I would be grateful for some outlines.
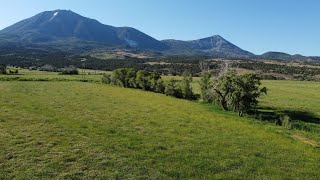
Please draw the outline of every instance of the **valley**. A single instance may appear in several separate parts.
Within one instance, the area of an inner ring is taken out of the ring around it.
[[[77,2],[77,11],[60,9],[38,12],[34,10],[45,9],[61,0],[46,2],[32,0],[6,11],[0,11],[4,18],[0,22],[0,72],[0,179],[187,179],[320,179],[320,56],[315,56],[319,51],[318,47],[317,24],[308,20],[316,18],[318,9],[315,2],[290,9],[296,3],[262,2],[233,2],[232,6],[224,1],[205,1],[197,3],[170,1],[170,5],[160,6],[169,2],[129,1]],[[293,11],[288,21],[281,19],[291,13],[283,13],[286,8]],[[68,8],[76,5],[65,1],[62,5]],[[21,8],[23,5],[35,8]]]

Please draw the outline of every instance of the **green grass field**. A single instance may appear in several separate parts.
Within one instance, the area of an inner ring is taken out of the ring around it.
[[[81,74],[82,72],[80,68],[79,71],[80,75],[61,75],[60,76],[58,72],[50,72],[34,70],[23,69],[19,68],[19,74],[17,75],[0,75],[0,80],[7,80],[18,79],[21,81],[25,80],[46,81],[79,81],[83,78]],[[87,70],[89,69],[85,70],[85,75],[86,73],[85,80],[87,80],[93,82],[100,82],[103,73],[111,73],[107,71],[93,70]]]
[[[247,117],[237,117],[234,113],[225,112],[205,104],[172,98],[165,95],[107,85],[74,81],[54,81],[58,77],[81,80],[81,76],[66,76],[54,74],[42,74],[53,80],[48,82],[30,81],[0,81],[0,179],[43,179],[52,178],[75,179],[79,178],[122,179],[318,179],[320,175],[320,141],[319,134],[312,132],[292,130],[266,122]],[[273,111],[308,112],[307,116],[301,118],[311,118],[315,121],[319,116],[320,96],[318,92],[320,84],[313,82],[281,81],[262,81],[269,89],[269,95],[261,98],[261,107]],[[21,77],[32,78],[42,76],[35,74],[28,74]],[[89,75],[94,79],[99,80],[99,75]]]

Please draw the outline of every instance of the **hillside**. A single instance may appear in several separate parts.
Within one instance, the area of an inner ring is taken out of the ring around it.
[[[217,178],[228,179],[234,179],[240,177],[247,179],[280,179],[284,177],[303,179],[317,179],[320,175],[318,170],[320,158],[319,150],[306,142],[297,132],[287,130],[273,125],[261,123],[245,118],[240,118],[205,105],[183,100],[176,99],[153,93],[98,84],[75,82],[24,82],[13,81],[0,83],[0,147],[0,178],[25,178],[29,179],[40,178],[64,178],[141,179],[145,178],[152,179],[213,179]],[[76,88],[78,91],[69,91]]]
[[[164,42],[170,47],[167,51],[168,54],[174,54],[176,55],[183,54],[196,55],[194,54],[203,55],[209,55],[219,57],[240,57],[244,58],[245,57],[249,58],[249,57],[253,56],[253,54],[240,48],[226,40],[222,37],[218,35],[214,36],[196,40],[188,41],[170,40],[166,40],[162,41]]]

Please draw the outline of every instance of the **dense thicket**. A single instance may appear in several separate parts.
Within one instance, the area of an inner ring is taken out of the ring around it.
[[[254,74],[237,75],[234,71],[229,71],[222,75],[216,78],[212,78],[212,73],[208,72],[203,72],[200,80],[201,98],[205,103],[210,103],[214,102],[221,106],[225,111],[231,110],[238,112],[240,116],[253,110],[257,107],[258,102],[258,98],[262,93],[266,93],[266,88],[260,88],[260,78]],[[113,71],[112,75],[103,75],[102,82],[108,84],[112,84],[128,88],[134,88],[166,94],[166,95],[184,99],[193,100],[198,98],[193,92],[191,84],[193,79],[191,73],[187,72],[184,72],[181,81],[170,79],[165,83],[161,80],[161,76],[156,73],[144,70],[137,71],[132,68],[121,68]]]
[[[106,74],[102,77],[102,82],[108,84],[112,84],[128,88],[134,88],[165,94],[169,96],[173,96],[178,98],[191,99],[189,100],[195,99],[195,97],[191,87],[192,77],[191,73],[184,72],[183,79],[180,83],[174,80],[171,80],[166,83],[165,84],[158,73],[157,73],[144,70],[140,70],[136,71],[135,69],[131,68],[120,68],[113,71],[112,75]]]

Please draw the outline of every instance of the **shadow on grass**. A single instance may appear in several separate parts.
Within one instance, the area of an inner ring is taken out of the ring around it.
[[[306,111],[292,110],[283,110],[283,111],[275,109],[269,107],[265,107],[261,109],[258,109],[256,112],[255,118],[264,121],[268,121],[274,123],[275,123],[278,125],[282,125],[284,117],[287,117],[290,122],[296,122],[298,121],[303,122],[316,124],[320,124],[320,117],[319,117],[315,114],[311,112]]]
[[[310,123],[320,124],[320,118],[315,114],[310,112],[304,111],[297,111],[287,110],[282,112],[289,116],[292,120],[296,120],[305,122]]]

